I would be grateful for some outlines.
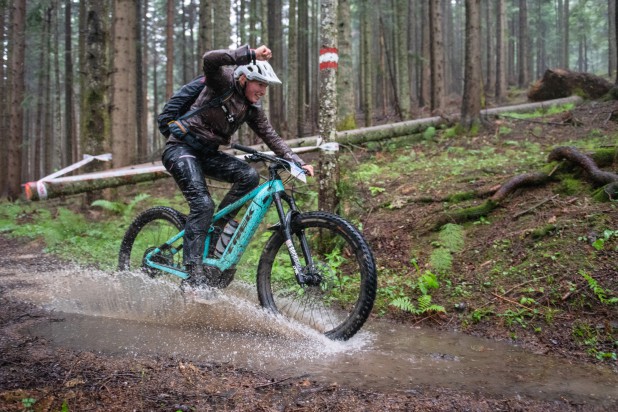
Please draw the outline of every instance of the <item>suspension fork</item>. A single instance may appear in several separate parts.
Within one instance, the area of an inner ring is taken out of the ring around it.
[[[309,279],[304,269],[292,240],[292,233],[291,228],[292,218],[299,213],[293,198],[284,192],[279,192],[274,194],[273,198],[279,217],[281,224],[281,229],[284,236],[284,240],[288,250],[292,263],[297,281],[302,285],[306,284]],[[310,249],[303,229],[299,231],[296,235],[299,239],[302,253],[305,261],[307,265],[304,267],[309,268],[313,267],[313,262]],[[286,214],[283,207],[282,199],[286,201],[290,207],[290,211]]]

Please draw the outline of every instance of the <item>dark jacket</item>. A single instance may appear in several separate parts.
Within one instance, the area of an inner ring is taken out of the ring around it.
[[[239,83],[233,78],[235,66],[249,64],[251,59],[250,47],[246,45],[235,50],[215,50],[207,52],[203,57],[203,68],[206,79],[206,86],[190,109],[193,110],[203,106],[208,102],[224,94],[232,87],[233,93],[224,102],[229,115],[233,115],[235,121],[231,124],[227,119],[226,114],[221,106],[210,107],[187,119],[183,120],[191,134],[207,145],[229,145],[233,135],[245,121],[249,126],[266,144],[278,156],[303,164],[300,158],[292,152],[283,139],[279,136],[270,123],[260,104],[253,104],[247,100]],[[167,142],[179,142],[172,134]]]
[[[159,114],[157,119],[160,132],[167,138],[169,137],[170,133],[168,124],[173,121],[176,120],[191,109],[191,107],[205,86],[205,76],[199,76],[191,81],[190,83],[184,85],[178,90],[172,96],[165,105],[161,113]]]

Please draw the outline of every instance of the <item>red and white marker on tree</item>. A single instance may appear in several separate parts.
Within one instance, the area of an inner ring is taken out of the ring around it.
[[[332,69],[337,69],[338,65],[338,48],[323,48],[320,50],[319,63],[319,70]]]

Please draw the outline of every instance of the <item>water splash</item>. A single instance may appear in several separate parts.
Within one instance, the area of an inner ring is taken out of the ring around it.
[[[314,379],[379,390],[413,391],[420,387],[432,386],[492,394],[515,396],[522,395],[544,399],[563,399],[589,406],[611,409],[618,406],[618,375],[607,368],[583,364],[567,363],[556,358],[532,354],[513,346],[459,334],[433,331],[371,321],[357,336],[346,342],[334,342],[313,330],[298,323],[272,316],[258,307],[255,287],[236,282],[224,291],[200,290],[193,294],[182,293],[177,282],[167,279],[151,279],[139,273],[122,272],[113,274],[77,267],[54,271],[27,272],[17,268],[0,267],[0,282],[19,285],[6,290],[12,297],[41,305],[55,311],[65,321],[40,324],[29,333],[48,338],[54,344],[108,353],[177,355],[187,359],[231,363],[240,367],[255,368],[280,376],[301,376],[308,373]]]

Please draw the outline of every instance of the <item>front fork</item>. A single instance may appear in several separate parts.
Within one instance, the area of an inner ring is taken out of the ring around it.
[[[299,213],[293,197],[284,192],[279,192],[274,194],[274,201],[279,217],[281,224],[281,228],[288,251],[289,255],[291,259],[297,281],[301,285],[305,285],[311,280],[307,273],[305,268],[313,268],[313,263],[311,253],[308,243],[305,236],[304,230],[300,230],[296,234],[299,239],[302,254],[306,263],[304,268],[302,264],[295,246],[292,240],[291,224],[293,217]],[[290,207],[290,211],[286,214],[283,207],[282,199],[286,201]]]

